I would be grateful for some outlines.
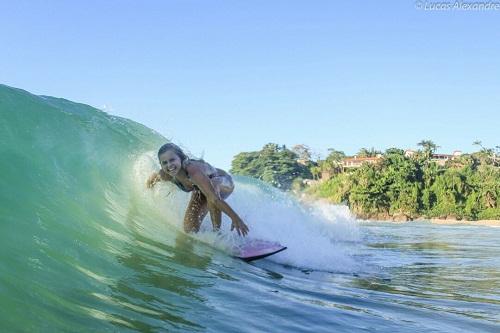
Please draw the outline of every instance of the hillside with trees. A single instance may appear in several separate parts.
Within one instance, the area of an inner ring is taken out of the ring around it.
[[[312,175],[310,170],[311,166],[306,161],[305,165],[298,162],[305,158],[309,161],[311,155],[307,155],[308,150],[293,151],[284,146],[280,146],[273,143],[267,143],[260,151],[250,152],[242,152],[235,156],[232,162],[231,173],[241,175],[253,177],[261,180],[283,190],[291,190],[293,181],[299,182],[303,179],[311,179]],[[300,152],[302,152],[303,156],[299,156]]]
[[[442,163],[436,162],[433,157],[438,146],[429,140],[423,140],[418,145],[423,148],[408,156],[402,149],[392,148],[382,153],[373,149],[362,148],[357,156],[364,157],[375,157],[370,160],[377,163],[363,163],[358,168],[346,169],[346,156],[342,151],[331,149],[325,160],[310,161],[311,154],[309,149],[302,145],[294,151],[275,144],[267,144],[260,152],[239,153],[233,161],[232,172],[258,178],[284,190],[292,190],[318,198],[327,198],[330,202],[348,205],[353,213],[362,218],[389,220],[410,220],[418,218],[440,218],[473,220],[486,219],[500,219],[500,161],[499,157],[500,147],[493,149],[483,147],[479,141],[474,143],[481,148],[478,152],[457,156]]]

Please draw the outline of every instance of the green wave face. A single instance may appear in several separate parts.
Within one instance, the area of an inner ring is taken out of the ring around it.
[[[174,250],[173,246],[185,241],[177,236],[177,244],[172,239],[175,233],[158,236],[162,241],[158,242],[140,232],[145,224],[153,225],[146,231],[155,234],[154,222],[160,218],[131,189],[134,163],[139,155],[149,151],[155,151],[166,140],[155,132],[135,122],[110,115],[88,106],[57,98],[33,95],[27,92],[1,85],[0,91],[0,308],[9,310],[0,312],[1,331],[82,331],[128,329],[146,331],[156,325],[172,329],[195,329],[200,326],[189,319],[185,311],[178,310],[178,305],[197,301],[197,279],[186,279],[175,271],[182,270],[184,274],[191,269],[199,270],[196,255],[187,256],[182,250]],[[154,292],[143,290],[138,286],[147,285],[159,288]],[[160,266],[166,269],[157,271]]]
[[[267,286],[257,276],[263,274],[279,284],[280,274],[266,273],[227,255],[232,246],[244,241],[230,230],[230,219],[224,215],[221,234],[213,233],[207,218],[199,234],[187,236],[182,231],[182,220],[189,196],[168,183],[160,183],[152,190],[145,188],[145,179],[159,166],[154,152],[167,140],[155,132],[133,121],[109,115],[92,107],[57,98],[33,95],[21,90],[0,85],[0,310],[0,331],[12,332],[163,331],[240,331],[243,326],[248,332],[265,330],[272,320],[256,323],[253,315],[247,315],[246,306],[233,306],[255,297],[255,290],[261,290],[259,299],[268,300]],[[356,267],[343,240],[357,242],[357,227],[336,208],[330,211],[303,209],[291,196],[254,179],[235,176],[236,189],[227,201],[250,226],[252,238],[276,241],[288,246],[287,250],[265,262],[311,269],[353,271]],[[272,307],[283,302],[279,294],[275,295]],[[263,300],[256,309],[264,311],[269,305]]]

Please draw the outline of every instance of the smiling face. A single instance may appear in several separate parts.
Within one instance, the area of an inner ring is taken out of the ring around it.
[[[182,162],[180,157],[172,150],[168,150],[159,155],[159,159],[162,170],[169,175],[174,177],[180,170],[182,166]]]

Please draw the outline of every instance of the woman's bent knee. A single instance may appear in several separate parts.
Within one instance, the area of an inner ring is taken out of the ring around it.
[[[184,222],[183,228],[184,226],[184,231],[187,233],[195,233],[199,231],[199,225],[196,223],[194,223],[190,221],[188,222]]]

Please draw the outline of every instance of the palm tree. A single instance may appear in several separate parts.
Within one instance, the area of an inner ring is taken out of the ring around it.
[[[358,151],[357,156],[360,157],[376,157],[377,155],[382,153],[382,152],[377,150],[373,147],[369,149],[365,148],[362,148]]]
[[[424,153],[425,158],[428,160],[432,155],[440,146],[438,146],[431,140],[421,140],[417,145],[423,147]]]

